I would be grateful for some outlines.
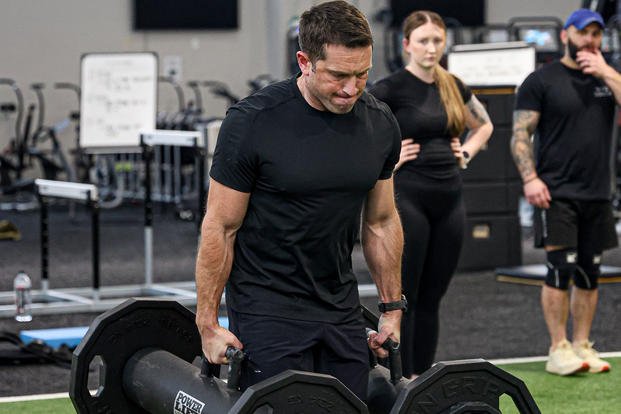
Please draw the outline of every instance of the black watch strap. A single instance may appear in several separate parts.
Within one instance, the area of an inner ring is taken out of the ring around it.
[[[384,303],[382,302],[378,303],[378,308],[380,313],[384,313],[390,311],[397,310],[401,310],[406,311],[407,309],[408,303],[406,298],[405,295],[401,295],[401,299],[398,301]]]

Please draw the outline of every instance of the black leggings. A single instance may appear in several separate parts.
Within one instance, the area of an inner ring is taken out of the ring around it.
[[[397,201],[404,230],[405,243],[402,264],[402,281],[403,289],[410,306],[402,319],[401,341],[403,372],[405,376],[422,373],[432,366],[437,345],[439,329],[439,308],[441,300],[447,289],[457,264],[462,244],[465,222],[465,212],[461,192],[461,184],[459,177],[448,183],[442,182],[434,186],[426,185],[410,176],[404,174],[395,180]]]

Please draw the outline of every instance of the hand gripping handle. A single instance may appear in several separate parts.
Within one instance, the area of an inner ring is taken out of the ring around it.
[[[402,365],[400,351],[400,343],[393,340],[388,337],[385,342],[380,346],[384,349],[388,351],[388,363],[390,371],[391,382],[394,384],[398,383],[402,378]],[[376,331],[366,328],[367,338],[369,337],[371,333],[377,333]]]
[[[232,346],[228,346],[225,352],[225,356],[228,360],[227,388],[236,389],[239,387],[239,383],[241,372],[241,364],[245,357],[245,353],[243,351]],[[204,355],[202,361],[201,374],[202,376],[209,377],[218,376],[220,369],[220,365],[210,363]]]

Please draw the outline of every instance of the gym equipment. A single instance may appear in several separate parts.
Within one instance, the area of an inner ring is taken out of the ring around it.
[[[21,178],[26,166],[25,157],[28,151],[27,137],[29,132],[30,116],[26,119],[26,125],[22,133],[22,121],[24,113],[24,101],[22,92],[14,80],[2,77],[0,84],[10,87],[15,96],[15,103],[3,103],[0,111],[8,118],[8,114],[15,112],[16,116],[14,127],[14,136],[9,136],[9,145],[5,148],[0,148],[0,196],[10,196],[9,198],[0,200],[0,210],[28,210],[36,208],[36,201],[33,196],[34,180]]]
[[[563,22],[556,17],[552,16],[519,16],[510,19],[508,23],[510,35],[513,40],[522,40],[535,46],[537,63],[541,64],[548,63],[562,56],[563,50],[562,43],[560,39],[560,33],[563,27]]]
[[[44,84],[40,83],[35,83],[30,86],[34,92],[38,103],[38,115],[35,130],[30,138],[31,142],[28,152],[29,156],[37,159],[41,167],[43,174],[43,178],[50,180],[57,180],[60,173],[66,181],[76,181],[75,172],[65,156],[57,136],[63,130],[70,124],[69,119],[64,119],[50,127],[45,125],[45,101],[43,93]],[[51,143],[51,148],[49,151],[38,148],[39,144],[43,143],[47,138]],[[29,139],[25,135],[24,140]]]
[[[91,184],[74,183],[70,182],[35,179],[36,192],[40,206],[40,241],[41,263],[41,290],[32,291],[32,301],[31,310],[33,314],[54,313],[86,310],[99,300],[100,295],[99,290],[100,283],[99,270],[99,213],[97,188]],[[88,293],[91,298],[84,297],[70,292],[50,289],[49,282],[49,251],[48,198],[57,198],[84,202],[90,210],[91,214],[92,258],[92,287]],[[13,293],[1,292],[0,297],[0,316],[5,316],[15,313]]]
[[[54,363],[64,368],[70,368],[71,356],[70,348],[65,343],[57,347],[53,347],[39,340],[22,341],[21,335],[6,331],[0,331],[0,343],[8,346],[3,346],[0,350],[0,365],[5,365],[14,366],[17,364],[29,364]]]
[[[83,340],[74,351],[69,394],[77,413],[204,413],[253,413],[257,412],[298,413],[336,412],[341,413],[367,413],[366,406],[339,381],[330,376],[296,371],[287,371],[250,387],[243,394],[230,382],[236,378],[234,367],[230,371],[228,385],[217,377],[220,367],[203,362],[201,368],[191,363],[201,354],[201,342],[195,323],[195,314],[175,301],[131,299],[96,318]],[[89,368],[93,361],[101,361],[100,379],[96,392],[92,395],[88,387]],[[239,363],[242,354],[229,348],[229,359]]]
[[[236,103],[242,98],[232,93],[229,87],[224,82],[209,80],[201,82],[201,86],[207,88],[214,95],[221,98],[225,99],[227,103],[227,108]]]
[[[475,43],[488,43],[509,42],[509,33],[507,25],[495,24],[490,24],[476,28],[473,35]]]
[[[466,413],[499,413],[499,398],[505,394],[511,397],[515,405],[520,413],[541,413],[523,381],[482,359],[475,359],[445,362],[439,362],[413,381],[400,377],[400,364],[395,369],[396,358],[391,354],[395,351],[389,351],[390,369],[378,364],[370,370],[367,402],[370,414],[443,413],[449,414]],[[399,353],[398,346],[390,345]]]
[[[520,413],[541,413],[523,381],[482,359],[475,359],[445,362],[439,362],[413,381],[402,377],[402,371],[399,344],[388,339],[382,347],[388,351],[388,358],[380,361],[369,351],[370,370],[368,386],[367,405],[371,414],[441,413],[446,414],[471,413],[499,413],[499,399],[504,393],[511,397]],[[366,306],[361,306],[361,312],[367,328],[367,336],[371,331],[371,327],[377,326],[378,318]]]
[[[173,146],[177,148],[183,148],[190,149],[194,153],[195,163],[198,173],[198,187],[197,226],[197,230],[200,230],[202,219],[206,198],[205,185],[205,165],[203,161],[205,156],[205,151],[204,147],[200,145],[201,133],[196,131],[156,131],[152,133],[141,134],[141,140],[142,154],[145,164],[145,278],[145,282],[148,287],[152,284],[152,234],[153,210],[152,201],[151,164],[154,153],[154,147],[159,146]]]
[[[37,179],[35,183],[37,187],[37,193],[40,203],[40,236],[41,258],[41,275],[42,293],[45,297],[50,296],[49,290],[49,268],[48,264],[49,256],[49,240],[48,211],[46,199],[51,197],[65,199],[81,201],[85,202],[89,208],[91,213],[92,257],[92,265],[93,279],[92,283],[93,291],[93,299],[98,300],[99,296],[100,277],[99,254],[99,216],[98,195],[97,188],[91,184],[76,183]],[[71,299],[69,300],[83,303],[82,298],[75,297],[67,298],[65,294],[58,297],[62,300]],[[53,297],[58,296],[54,293]]]
[[[400,392],[390,414],[413,413],[499,413],[499,398],[505,394],[511,397],[516,407],[520,413],[541,413],[523,381],[482,359],[472,359],[459,361],[439,362],[416,379],[406,385]]]
[[[158,113],[158,119],[156,125],[157,129],[167,130],[184,129],[182,125],[185,117],[186,108],[186,104],[184,92],[181,86],[177,83],[173,77],[169,76],[158,76],[158,83],[170,85],[174,90],[177,100],[177,111],[170,114],[163,112]]]
[[[70,152],[73,156],[73,166],[75,177],[78,182],[84,182],[88,181],[88,171],[90,167],[89,157],[82,151],[80,141],[80,111],[78,110],[71,110],[68,115],[67,120],[74,124],[75,140],[75,148],[71,149]],[[81,95],[81,90],[80,86],[70,82],[58,82],[54,84],[54,88],[58,90],[67,90],[71,91],[76,95],[78,107],[80,107]]]
[[[402,376],[402,371],[400,353],[400,344],[389,339],[381,346],[388,351],[388,357],[386,361],[387,367],[379,364],[372,352],[369,352],[370,364],[371,369],[369,373],[367,400],[367,404],[370,413],[375,414],[388,413],[393,406],[397,398],[400,393],[410,381]],[[367,335],[372,331],[367,327]]]

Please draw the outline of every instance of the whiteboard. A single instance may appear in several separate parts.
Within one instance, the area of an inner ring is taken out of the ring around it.
[[[448,70],[468,85],[485,86],[519,86],[528,75],[536,69],[535,47],[522,42],[507,42],[502,43],[467,45],[460,45],[453,48],[448,56]]]
[[[83,55],[81,62],[81,88],[82,92],[80,110],[80,146],[86,149],[93,148],[107,148],[140,147],[140,131],[155,130],[157,103],[157,55],[153,53],[113,53],[101,54],[93,53]]]

